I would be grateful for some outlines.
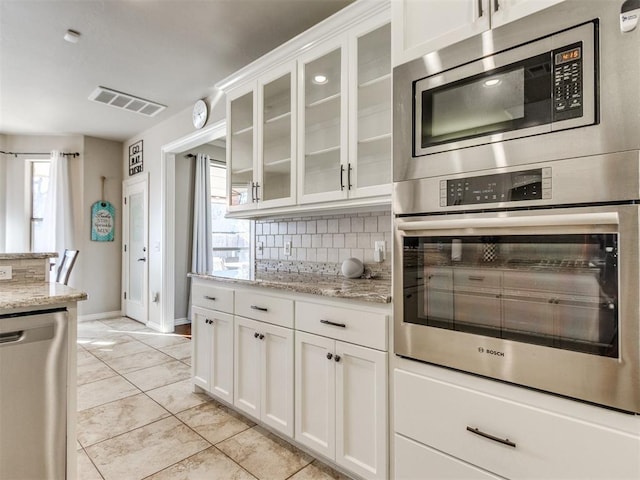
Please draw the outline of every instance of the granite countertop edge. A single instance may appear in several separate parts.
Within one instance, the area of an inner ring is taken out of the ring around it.
[[[0,310],[4,310],[27,307],[40,307],[79,301],[87,300],[87,293],[64,285],[52,282],[33,282],[35,283],[17,284],[4,284],[0,283]]]
[[[370,279],[348,279],[336,276],[282,273],[273,273],[259,274],[259,278],[255,279],[200,273],[188,273],[189,277],[235,284],[275,289],[299,293],[303,293],[335,298],[349,299],[373,303],[387,304],[391,302],[391,284],[390,280]],[[308,282],[301,282],[302,277]],[[312,279],[313,283],[307,281]]]
[[[0,260],[12,260],[35,259],[39,259],[54,258],[58,257],[58,252],[35,252],[33,253],[0,253]]]

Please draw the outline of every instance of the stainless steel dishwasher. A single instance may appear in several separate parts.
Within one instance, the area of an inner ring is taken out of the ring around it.
[[[67,364],[68,349],[67,340],[67,310],[63,308],[0,315],[0,479],[22,480],[61,479],[66,478]]]

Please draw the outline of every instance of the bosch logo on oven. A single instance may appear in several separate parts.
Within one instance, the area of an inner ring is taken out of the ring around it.
[[[496,350],[490,349],[486,349],[482,347],[478,347],[478,352],[482,354],[486,354],[495,356],[499,357],[503,357],[505,356],[504,352]]]

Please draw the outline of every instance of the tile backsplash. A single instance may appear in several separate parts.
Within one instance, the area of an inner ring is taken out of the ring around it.
[[[273,268],[278,264],[283,268],[292,271],[298,268],[305,271],[314,271],[318,273],[335,274],[340,272],[339,265],[347,258],[354,257],[362,260],[366,267],[375,272],[390,271],[391,265],[392,222],[390,209],[374,212],[306,217],[296,217],[273,220],[258,220],[255,225],[256,247],[256,263],[258,268]],[[376,241],[385,241],[385,260],[379,263],[374,261],[374,247]],[[285,244],[291,241],[291,251],[286,253]]]

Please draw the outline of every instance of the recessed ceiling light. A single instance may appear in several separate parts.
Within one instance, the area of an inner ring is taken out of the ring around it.
[[[492,78],[494,79],[489,79],[484,82],[484,86],[487,87],[491,87],[499,85],[501,82],[501,80],[496,78]]]
[[[320,85],[325,84],[328,82],[328,77],[322,74],[318,74],[313,77],[313,83],[316,84]]]
[[[76,43],[78,42],[81,35],[80,33],[74,30],[70,29],[68,29],[64,36],[64,40],[70,43]]]

